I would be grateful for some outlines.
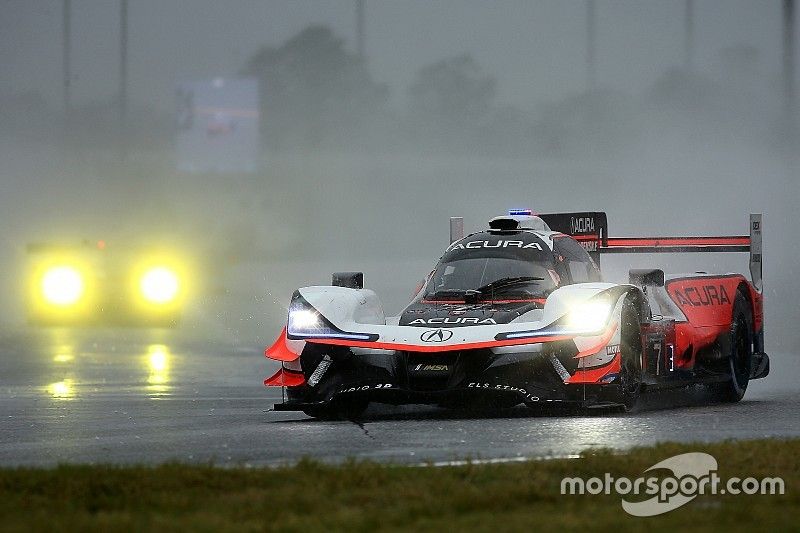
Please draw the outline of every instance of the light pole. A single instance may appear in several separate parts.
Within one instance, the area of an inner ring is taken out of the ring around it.
[[[124,128],[127,111],[127,80],[128,76],[127,67],[128,43],[128,0],[120,0],[120,62],[118,103],[121,126]]]
[[[787,133],[791,141],[795,131],[795,103],[794,70],[795,25],[794,21],[795,13],[795,5],[794,0],[783,0],[783,81],[784,103],[785,116],[787,121]]]
[[[364,8],[364,0],[356,0],[356,48],[358,54],[362,60],[365,58],[365,31]]]
[[[63,12],[62,25],[62,44],[63,92],[63,96],[65,116],[68,118],[71,112],[71,14],[71,0],[64,0],[62,7]]]
[[[586,31],[587,39],[586,60],[587,74],[586,72],[587,82],[587,91],[593,91],[595,87],[596,69],[596,59],[595,55],[596,39],[596,22],[595,5],[594,0],[586,0],[586,12],[587,22]]]
[[[685,21],[684,19],[685,32],[684,39],[685,37],[684,49],[685,54],[684,65],[685,69],[688,71],[693,69],[694,57],[694,4],[693,0],[686,0],[685,9]]]
[[[120,159],[125,160],[128,154],[127,102],[128,56],[128,0],[120,0],[120,46],[119,50],[120,54],[118,100],[119,122],[119,143]]]

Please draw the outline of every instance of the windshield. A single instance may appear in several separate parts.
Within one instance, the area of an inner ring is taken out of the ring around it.
[[[513,278],[525,278],[509,284],[500,284],[481,295],[482,299],[495,299],[499,296],[506,298],[543,298],[557,287],[558,275],[546,264],[505,257],[471,257],[440,263],[434,272],[426,288],[424,299],[445,299],[462,296],[465,291],[479,289],[491,283]]]

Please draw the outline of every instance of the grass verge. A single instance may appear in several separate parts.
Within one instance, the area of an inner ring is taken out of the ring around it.
[[[7,531],[304,531],[340,530],[491,531],[605,530],[618,529],[646,531],[727,530],[797,531],[800,526],[800,439],[697,444],[667,444],[635,449],[620,455],[604,450],[592,451],[579,458],[499,464],[471,464],[455,467],[423,468],[352,462],[334,467],[306,459],[291,467],[273,469],[221,468],[199,465],[169,464],[152,467],[63,465],[55,468],[0,468],[0,529]],[[560,495],[562,477],[603,477],[605,473],[635,479],[657,462],[677,454],[695,451],[708,452],[718,460],[720,478],[781,476],[785,482],[785,495],[702,495],[677,510],[652,518],[635,518],[624,513],[618,495]]]

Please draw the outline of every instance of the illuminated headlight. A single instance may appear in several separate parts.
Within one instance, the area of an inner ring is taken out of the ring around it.
[[[309,309],[297,309],[291,311],[289,315],[289,325],[291,330],[296,331],[314,329],[318,328],[320,324],[319,314]]]
[[[366,333],[353,333],[341,330],[336,326],[303,297],[299,291],[295,291],[292,297],[288,313],[286,332],[289,339],[331,338],[346,339],[357,341],[378,340],[378,335]]]
[[[50,269],[45,272],[42,278],[41,287],[42,294],[47,302],[54,305],[63,306],[73,305],[79,301],[84,292],[84,284],[82,276],[78,270],[69,266],[59,266]]]
[[[140,281],[140,290],[143,297],[149,302],[155,304],[166,304],[174,301],[178,294],[180,288],[178,277],[171,269],[164,267],[155,267],[145,272]]]
[[[290,336],[308,337],[323,336],[336,333],[336,331],[330,323],[316,309],[296,292],[291,301],[288,315],[287,332]]]
[[[602,301],[588,301],[575,305],[569,312],[566,320],[569,327],[589,332],[600,331],[606,324],[612,311],[612,307],[608,302]]]

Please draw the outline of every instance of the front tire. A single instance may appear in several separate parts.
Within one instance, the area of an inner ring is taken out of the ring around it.
[[[730,333],[729,351],[726,363],[730,377],[728,381],[712,386],[712,390],[719,401],[733,403],[740,401],[745,394],[749,381],[752,366],[753,344],[753,325],[752,311],[748,299],[741,290],[737,290],[733,308],[733,314]]]
[[[318,406],[310,407],[303,410],[305,414],[313,418],[324,420],[354,420],[359,419],[368,406],[370,401],[363,399],[343,401],[333,401],[327,404]]]
[[[626,298],[621,311],[621,342],[620,351],[621,363],[619,376],[620,398],[620,403],[624,405],[626,411],[632,410],[638,401],[642,387],[642,354],[641,325],[638,311],[635,304],[630,299]]]

